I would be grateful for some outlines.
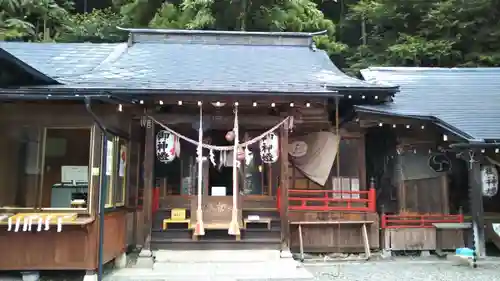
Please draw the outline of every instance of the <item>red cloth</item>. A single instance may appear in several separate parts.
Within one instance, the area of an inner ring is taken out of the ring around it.
[[[281,191],[279,186],[278,185],[276,198],[277,200],[277,205],[278,211],[281,215]]]
[[[160,190],[159,188],[153,188],[153,192],[152,197],[153,195],[152,202],[152,212],[154,215],[159,208]]]

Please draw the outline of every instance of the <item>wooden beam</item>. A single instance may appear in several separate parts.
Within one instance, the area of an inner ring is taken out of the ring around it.
[[[145,149],[144,154],[144,184],[143,197],[144,233],[144,244],[143,249],[150,250],[150,245],[152,222],[153,218],[152,207],[152,203],[153,190],[155,183],[154,173],[155,153],[155,126],[154,122],[151,122],[151,126],[146,127],[145,145],[144,146]]]
[[[280,190],[281,191],[280,198],[281,230],[281,240],[282,244],[281,247],[282,251],[289,251],[290,247],[290,228],[288,214],[288,192],[289,188],[288,153],[288,121],[286,121],[280,129],[281,137],[280,151],[281,157],[281,174],[280,181],[281,179]]]
[[[275,116],[251,115],[247,115],[239,114],[239,124],[244,125],[254,125],[262,127],[266,127],[273,126],[277,124],[283,120],[283,117]],[[154,114],[153,117],[160,122],[165,123],[165,125],[186,124],[191,124],[199,122],[199,116],[187,114]],[[234,115],[228,115],[224,116],[206,115],[204,114],[203,120],[210,120],[210,125],[218,125],[233,126],[234,120]],[[297,123],[302,123],[299,119]]]
[[[480,161],[473,156],[469,156],[468,162],[469,168],[468,177],[469,175],[470,208],[472,217],[473,233],[473,242],[474,246],[477,256],[482,257],[486,256],[485,239],[485,227],[484,214],[483,199],[481,182],[481,178]]]

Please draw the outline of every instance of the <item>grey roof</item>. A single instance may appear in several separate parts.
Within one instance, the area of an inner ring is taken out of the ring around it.
[[[361,71],[365,80],[380,84],[400,85],[400,92],[391,103],[369,106],[357,106],[357,110],[377,113],[419,118],[430,118],[465,135],[467,139],[482,140],[500,140],[500,68],[429,68],[407,67],[372,67]]]
[[[119,44],[67,43],[35,43],[13,42],[0,42],[0,47],[15,57],[44,74],[56,80],[61,77],[86,73],[90,72],[102,63],[113,51]]]
[[[386,87],[381,87],[346,75],[336,68],[325,52],[303,44],[307,36],[303,34],[275,34],[247,33],[253,36],[267,37],[266,41],[258,41],[249,36],[242,42],[242,33],[234,34],[225,32],[181,31],[163,31],[159,35],[157,30],[151,30],[147,33],[136,33],[137,38],[155,33],[159,36],[154,40],[131,41],[132,43],[111,44],[71,43],[67,44],[53,43],[18,43],[4,42],[0,43],[1,48],[37,70],[63,84],[65,88],[136,89],[158,89],[183,92],[188,91],[287,93],[319,93],[330,94],[339,90],[393,90]],[[285,37],[287,44],[268,45],[270,36],[282,43]],[[215,40],[199,42],[194,39],[200,34]],[[220,37],[237,38],[232,43],[227,40],[220,41]],[[298,40],[302,40],[300,44],[292,44]]]

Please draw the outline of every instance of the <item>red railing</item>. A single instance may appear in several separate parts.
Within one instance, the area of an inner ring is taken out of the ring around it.
[[[464,214],[452,215],[437,214],[427,215],[408,215],[404,214],[400,215],[391,215],[383,214],[381,220],[381,227],[386,229],[417,228],[433,228],[433,223],[464,223]]]
[[[376,194],[374,188],[371,188],[367,191],[344,191],[322,190],[302,190],[294,189],[288,191],[289,210],[308,211],[351,211],[372,212],[376,212]]]

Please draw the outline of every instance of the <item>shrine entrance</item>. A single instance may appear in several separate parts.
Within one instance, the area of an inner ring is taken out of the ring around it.
[[[163,224],[163,231],[168,231],[177,222],[185,224],[192,240],[209,241],[215,238],[239,240],[252,235],[259,237],[272,235],[272,245],[278,245],[280,240],[280,217],[276,198],[280,177],[279,148],[279,130],[288,121],[289,117],[267,116],[263,123],[253,108],[238,116],[239,106],[231,107],[233,112],[224,112],[219,108],[214,111],[213,105],[195,107],[183,105],[184,112],[192,110],[193,115],[179,114],[175,117],[162,115],[148,116],[155,128],[157,164],[155,168],[155,176],[158,182],[162,182],[159,202]],[[253,232],[246,228],[257,226],[266,228],[268,232],[257,231]],[[174,211],[183,215],[175,219]],[[277,227],[272,229],[273,222]],[[199,110],[197,115],[193,109]]]

